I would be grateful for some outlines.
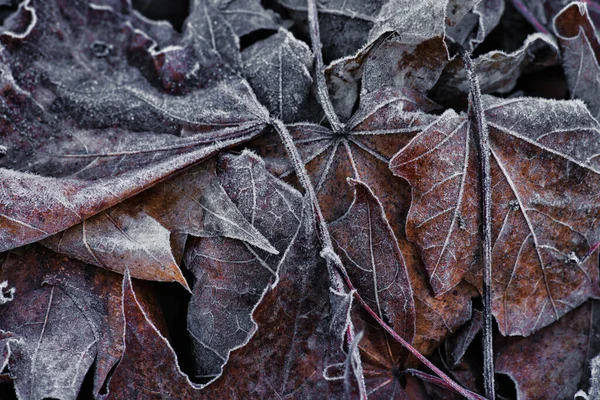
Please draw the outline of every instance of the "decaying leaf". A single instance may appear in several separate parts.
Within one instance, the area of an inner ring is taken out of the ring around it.
[[[216,161],[211,159],[187,171],[91,218],[44,241],[43,244],[59,252],[89,263],[122,273],[128,268],[133,278],[161,281],[177,281],[187,286],[172,253],[170,233],[183,233],[195,236],[221,236],[239,239],[272,253],[278,252],[244,217],[230,200],[215,174]]]
[[[560,320],[527,338],[497,337],[496,342],[496,372],[506,374],[516,383],[518,400],[522,400],[542,398],[572,398],[578,389],[588,362],[587,355],[590,342],[590,336],[597,333],[592,331],[592,305],[590,301],[571,313],[571,318]]]
[[[272,289],[278,282],[278,272],[287,259],[286,254],[294,244],[300,228],[303,205],[302,197],[297,191],[266,172],[264,164],[256,155],[246,152],[238,156],[228,155],[221,156],[219,162],[220,170],[219,177],[227,193],[245,218],[274,244],[278,251],[277,255],[255,248],[242,241],[222,237],[190,239],[185,256],[185,265],[194,275],[193,295],[188,308],[188,328],[193,342],[197,374],[203,376],[215,376],[219,374],[231,351],[246,344],[257,329],[252,315],[268,289]]]
[[[306,398],[431,400],[470,397],[493,397],[492,335],[498,383],[513,380],[517,398],[552,398],[593,397],[597,391],[598,317],[600,227],[600,127],[597,122],[599,5],[596,1],[533,0],[192,0],[0,0],[0,263],[0,399]],[[491,146],[492,303],[478,299],[482,290],[482,191],[489,187],[479,160],[478,135]],[[492,312],[498,324],[484,331],[484,358],[478,342],[483,309]],[[497,384],[499,400],[512,395]],[[561,100],[524,97],[534,92]],[[574,100],[563,100],[567,85]]]
[[[1,268],[0,279],[9,281],[18,294],[11,302],[4,305],[0,317],[0,329],[11,333],[10,337],[3,340],[3,351],[8,352],[8,370],[15,383],[16,392],[20,398],[40,399],[45,398],[76,399],[82,382],[91,366],[95,361],[94,380],[94,393],[98,394],[109,372],[119,359],[122,351],[121,335],[123,323],[120,307],[120,276],[105,270],[95,268],[54,253],[38,245],[31,245],[9,252]]]
[[[595,159],[597,151],[598,124],[589,114],[582,103],[526,99],[499,100],[486,96],[484,106],[490,132],[492,163],[494,298],[494,313],[502,333],[528,335],[558,319],[597,292],[598,269],[596,258],[584,260],[587,250],[597,239],[596,219],[588,216],[595,213],[599,169]],[[470,124],[465,118],[447,110],[434,124],[424,130],[396,155],[390,163],[392,170],[409,181],[413,189],[413,200],[407,222],[407,236],[416,242],[425,263],[435,293],[446,293],[478,264],[479,246],[478,173]],[[429,171],[427,180],[417,178],[424,167]],[[480,280],[474,277],[470,280],[477,285]]]

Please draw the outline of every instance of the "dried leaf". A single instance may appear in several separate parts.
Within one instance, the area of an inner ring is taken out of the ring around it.
[[[280,264],[278,284],[268,291],[252,314],[258,327],[251,341],[245,346],[232,352],[220,378],[208,386],[211,398],[222,398],[255,397],[259,398],[282,397],[306,398],[318,393],[321,398],[339,398],[344,392],[343,383],[338,380],[327,380],[324,375],[327,366],[342,363],[345,357],[341,349],[342,332],[331,331],[332,310],[329,299],[331,290],[326,263],[319,255],[319,245],[315,227],[311,220],[310,205],[305,202],[300,216],[301,224],[292,244]]]
[[[415,309],[410,281],[397,241],[388,222],[381,204],[365,183],[349,179],[349,183],[355,188],[355,199],[345,215],[330,225],[332,237],[337,252],[340,256],[356,289],[371,308],[410,344],[415,336]],[[368,394],[390,398],[396,398],[403,393],[397,375],[407,356],[407,352],[357,307],[352,312],[356,328],[365,332],[365,337],[359,343]]]
[[[4,305],[0,317],[0,329],[11,332],[13,336],[4,341],[4,351],[8,351],[8,368],[19,398],[41,399],[49,397],[65,399],[75,399],[86,374],[95,360],[94,383],[94,393],[98,394],[109,372],[121,356],[122,344],[120,339],[123,323],[120,311],[119,276],[110,272],[94,268],[51,252],[38,245],[33,245],[9,252],[1,269],[0,280],[5,280],[16,289],[14,300]]]
[[[600,67],[598,59],[600,55],[600,44],[595,27],[588,13],[586,4],[581,2],[573,2],[558,13],[554,20],[554,28],[562,50],[562,61],[571,97],[583,100],[594,117],[598,118],[600,114],[600,105],[597,94],[600,89]]]
[[[282,264],[288,260],[286,254],[294,244],[300,228],[303,203],[301,194],[265,171],[264,163],[255,154],[245,152],[238,156],[222,155],[219,161],[220,170],[219,177],[225,189],[244,217],[276,246],[279,256],[253,248],[246,243],[221,237],[192,239],[188,244],[185,257],[185,265],[194,275],[193,296],[188,307],[188,328],[193,342],[197,374],[203,376],[218,376],[231,351],[246,344],[254,334],[257,327],[252,315],[257,306],[262,300],[266,291],[273,288],[278,283],[278,272]]]
[[[154,324],[145,311],[134,291],[130,275],[126,273],[123,278],[122,291],[122,310],[125,321],[122,332],[124,343],[123,354],[108,382],[108,393],[104,399],[122,399],[143,398],[147,399],[182,398],[193,398],[199,395],[198,390],[200,386],[193,384],[185,374],[179,368],[176,355],[168,341]],[[148,349],[152,349],[152,353],[149,357]]]
[[[313,81],[312,76],[312,68],[313,56],[307,45],[297,39],[288,31],[281,29],[275,34],[264,40],[258,42],[243,51],[242,55],[244,75],[251,85],[258,98],[267,108],[273,117],[280,119],[285,122],[293,122],[298,120],[298,116],[308,105]]]
[[[597,291],[598,270],[594,258],[581,262],[597,235],[596,219],[589,216],[596,214],[597,178],[599,171],[595,158],[598,124],[588,113],[582,103],[531,99],[499,100],[486,96],[484,106],[489,128],[492,154],[493,219],[494,313],[502,333],[528,335],[558,319]],[[478,173],[475,161],[475,148],[470,136],[470,126],[464,117],[447,110],[439,120],[423,131],[395,156],[389,165],[395,173],[407,179],[413,187],[413,201],[407,222],[407,236],[419,246],[434,291],[439,294],[447,292],[464,277],[465,273],[478,265],[479,247]],[[428,172],[428,180],[416,178],[425,168]],[[471,277],[473,284],[479,284],[481,278]]]
[[[473,68],[478,77],[481,93],[508,93],[513,90],[519,78],[528,70],[554,64],[558,59],[558,49],[554,40],[551,36],[543,34],[533,34],[528,36],[521,48],[510,53],[502,51],[493,51],[481,55],[473,61]],[[433,90],[432,98],[450,100],[456,98],[459,93],[466,97],[469,92],[469,88],[466,71],[462,59],[457,57],[447,65]]]
[[[244,141],[260,133],[268,116],[245,82],[235,75],[222,73],[219,80],[204,88],[197,88],[184,96],[172,96],[160,92],[142,74],[141,70],[127,63],[128,52],[143,51],[152,56],[152,46],[135,49],[139,33],[124,16],[108,6],[61,7],[51,1],[31,6],[27,1],[3,29],[0,39],[5,45],[1,58],[2,113],[3,141],[6,146],[0,165],[2,192],[0,238],[0,250],[5,250],[44,238],[67,228],[163,180],[224,148]],[[94,46],[101,42],[111,51],[102,57],[94,53]],[[198,132],[186,137],[174,136],[175,132]],[[28,17],[29,24],[23,34],[18,33]],[[69,41],[63,40],[61,30],[68,30]],[[33,72],[39,76],[33,84],[30,76]],[[68,19],[59,10],[69,13]],[[212,60],[199,60],[209,64]],[[117,35],[122,28],[124,35]]]
[[[61,233],[46,239],[43,244],[59,252],[89,263],[121,273],[128,269],[134,278],[163,281],[177,281],[188,287],[181,273],[171,250],[170,233],[183,233],[195,236],[221,236],[239,239],[272,253],[278,252],[243,216],[229,198],[219,182],[215,171],[216,161],[211,159],[185,172],[91,218]]]
[[[572,398],[577,390],[583,373],[587,366],[587,355],[591,329],[591,301],[573,311],[571,318],[564,318],[526,338],[518,338],[498,337],[495,341],[496,354],[495,358],[496,372],[506,374],[514,381],[517,387],[517,396],[519,400],[546,398]]]

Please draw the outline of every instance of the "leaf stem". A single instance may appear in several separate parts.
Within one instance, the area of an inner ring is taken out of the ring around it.
[[[413,376],[425,381],[447,389],[454,389],[450,387],[446,381],[440,378],[419,370],[410,368],[403,371],[404,374]],[[484,397],[466,389],[465,390],[474,398],[480,400],[486,400]]]
[[[320,40],[320,36],[316,0],[308,0],[308,15],[310,35],[315,61],[315,71],[317,86],[318,97],[325,113],[326,117],[330,124],[333,131],[337,133],[342,131],[344,127],[335,111],[330,98],[325,78],[322,51],[322,44]]]
[[[291,161],[297,176],[301,185],[306,191],[306,195],[310,201],[319,232],[323,245],[321,256],[326,260],[331,281],[335,290],[339,292],[345,292],[346,287],[338,269],[331,267],[332,263],[342,269],[341,261],[334,251],[330,234],[326,222],[324,218],[315,192],[303,162],[289,132],[281,120],[273,119],[271,123],[278,134]],[[351,346],[355,339],[354,331],[351,322],[345,331],[349,349],[354,349],[353,356],[360,360],[359,350],[357,346]],[[363,376],[358,377],[359,390],[362,399],[367,400],[366,389]],[[359,366],[361,370],[361,374],[363,369]]]
[[[539,32],[543,33],[550,34],[550,31],[542,24],[540,22],[522,2],[521,0],[511,0],[513,5],[530,24]]]
[[[356,290],[345,270],[340,268],[340,272],[344,278],[348,287],[353,292],[356,299],[365,311],[391,336],[395,340],[403,346],[426,366],[439,376],[441,380],[445,383],[445,387],[449,388],[460,394],[466,398],[472,400],[486,400],[481,396],[476,394],[464,388],[455,382],[447,375],[432,363],[409,343],[391,328],[386,322],[381,319],[377,313],[370,308],[370,307]]]
[[[466,50],[460,44],[452,43],[458,51],[465,65],[470,88],[470,100],[469,104],[470,112],[475,121],[475,136],[478,141],[481,187],[482,224],[483,246],[483,322],[484,384],[486,396],[491,400],[495,400],[494,370],[492,325],[492,245],[491,224],[492,220],[491,209],[492,204],[491,191],[491,174],[489,137],[481,97],[481,92],[477,75],[474,71],[471,58]]]

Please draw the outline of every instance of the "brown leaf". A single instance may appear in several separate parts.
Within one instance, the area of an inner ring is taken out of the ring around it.
[[[471,286],[465,283],[447,295],[435,299],[423,273],[422,263],[413,245],[406,240],[404,226],[410,202],[408,183],[393,176],[387,163],[395,151],[408,143],[415,133],[434,121],[436,117],[421,112],[421,108],[430,109],[432,103],[416,92],[406,89],[385,88],[364,96],[360,107],[347,124],[343,135],[336,134],[324,127],[311,124],[294,124],[289,127],[314,185],[326,219],[331,222],[344,214],[352,202],[353,194],[346,182],[346,178],[355,178],[366,183],[382,203],[388,220],[398,240],[402,253],[405,257],[413,291],[417,318],[417,328],[415,344],[419,350],[427,354],[437,346],[437,341],[443,339],[471,317]],[[268,168],[277,175],[285,177],[294,172],[278,140],[266,135],[252,142],[253,148],[264,156]]]
[[[356,290],[373,310],[410,344],[415,336],[415,310],[411,286],[406,267],[395,236],[388,222],[381,204],[369,187],[359,181],[348,179],[355,192],[355,199],[345,215],[329,225],[336,252],[340,257]],[[359,345],[368,394],[390,398],[395,398],[403,393],[397,375],[408,353],[356,305],[352,315],[357,330],[364,330],[365,334]]]
[[[126,272],[123,278],[122,291],[122,310],[125,320],[122,333],[124,340],[124,347],[123,354],[108,382],[108,393],[105,399],[127,399],[142,398],[146,399],[183,398],[191,398],[198,397],[198,390],[200,386],[194,385],[184,373],[179,368],[176,355],[168,341],[154,324],[145,311],[134,291],[130,275]]]
[[[226,154],[219,158],[219,178],[227,193],[253,228],[263,233],[277,247],[278,255],[256,249],[241,241],[220,237],[190,239],[185,256],[185,265],[194,275],[193,296],[188,307],[188,327],[193,343],[197,374],[203,376],[218,376],[231,351],[246,344],[254,334],[257,327],[252,314],[267,292],[278,284],[278,272],[282,264],[288,260],[286,254],[296,242],[303,209],[302,196],[295,190],[268,173],[262,160],[255,155],[247,151],[238,156]]]
[[[485,97],[484,104],[490,135],[492,157],[493,243],[494,313],[502,333],[527,335],[553,322],[597,292],[598,269],[594,259],[580,262],[596,238],[597,192],[597,175],[600,171],[596,161],[598,125],[580,102],[562,102],[527,98],[504,100]],[[395,156],[389,165],[395,173],[406,178],[413,187],[413,201],[407,222],[407,236],[419,246],[434,291],[439,294],[447,292],[464,277],[466,272],[478,266],[479,248],[479,179],[475,161],[475,151],[467,119],[448,110],[439,120],[423,131]],[[481,272],[475,269],[468,279],[479,286]],[[428,179],[420,179],[426,169]]]
[[[232,202],[218,180],[215,169],[217,160],[211,159],[183,173],[103,212],[61,233],[44,240],[43,244],[56,251],[78,259],[122,274],[128,267],[133,278],[163,281],[177,281],[188,287],[171,252],[170,233],[183,233],[195,236],[221,236],[239,239],[272,253],[278,252],[244,217]]]

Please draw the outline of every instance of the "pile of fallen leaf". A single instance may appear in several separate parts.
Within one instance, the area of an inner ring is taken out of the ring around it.
[[[600,238],[600,83],[600,2],[555,0],[195,0],[177,2],[154,0],[0,0],[0,215],[0,399],[306,399],[310,398],[407,399],[591,399],[600,398],[600,340],[598,245]]]

